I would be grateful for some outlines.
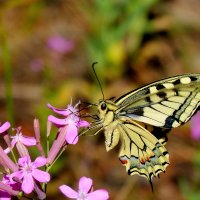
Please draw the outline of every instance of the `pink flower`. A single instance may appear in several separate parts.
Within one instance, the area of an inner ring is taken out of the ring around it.
[[[8,191],[0,190],[0,199],[3,200],[11,200],[11,195],[7,192]]]
[[[59,53],[64,54],[69,52],[70,51],[74,48],[74,45],[72,41],[65,38],[59,35],[55,35],[55,36],[50,37],[47,42],[47,44],[48,48],[49,48]]]
[[[38,119],[34,119],[34,129],[36,141],[36,145],[39,151],[43,157],[45,157],[45,153],[40,140],[40,124]]]
[[[78,129],[82,127],[86,127],[90,125],[89,124],[87,121],[81,120],[79,116],[78,109],[76,108],[79,104],[78,102],[74,107],[70,104],[71,105],[68,105],[66,109],[59,109],[54,107],[49,104],[47,106],[52,110],[57,113],[62,115],[66,117],[62,119],[60,119],[51,115],[47,119],[58,127],[67,127],[66,136],[67,137],[65,137],[68,144],[76,144],[78,141]]]
[[[4,133],[6,131],[10,128],[10,123],[8,122],[3,123],[5,124],[0,125],[0,134]]]
[[[200,140],[200,112],[199,110],[196,114],[196,115],[193,116],[190,123],[191,128],[192,138],[196,140]]]
[[[42,59],[38,58],[37,58],[33,60],[32,60],[30,64],[31,69],[36,72],[37,72],[42,70],[44,66],[44,63]]]
[[[63,185],[59,187],[60,191],[67,197],[71,199],[84,200],[106,200],[110,197],[109,196],[107,191],[103,189],[98,189],[100,190],[93,191],[93,187],[92,186],[93,182],[92,179],[85,177],[81,177],[79,181],[79,185],[78,192],[77,192],[70,187],[66,185]]]
[[[47,172],[37,169],[38,168],[45,165],[46,163],[46,158],[42,157],[39,157],[33,162],[32,163],[29,156],[25,156],[25,157],[19,159],[18,161],[19,167],[19,171],[15,172],[12,174],[11,175],[12,177],[16,177],[21,180],[22,180],[22,191],[23,191],[27,194],[31,193],[34,189],[34,185],[35,183],[34,179],[38,181],[38,182],[45,183],[50,181],[50,176]]]
[[[24,136],[23,136],[21,131],[21,127],[17,127],[19,128],[13,129],[17,131],[15,136],[11,136],[10,138],[12,138],[11,144],[11,148],[8,148],[4,151],[7,153],[9,153],[11,149],[12,148],[16,145],[18,151],[21,156],[22,157],[28,155],[29,155],[27,148],[24,146],[32,146],[36,145],[36,139],[32,137]]]
[[[5,151],[6,153],[7,149],[10,149],[11,145],[10,141],[10,137],[7,131],[10,127],[10,123],[9,122],[5,122],[5,123],[1,125],[0,123],[0,134],[3,136],[4,140],[6,143],[8,147]]]
[[[16,143],[21,143],[27,146],[32,146],[36,145],[36,139],[32,137],[24,136],[23,136],[21,131],[21,127],[19,127],[15,129],[17,132],[15,136],[12,136],[10,137],[14,140],[11,141],[11,146],[14,147]]]
[[[2,181],[4,183],[7,185],[9,185],[13,190],[18,191],[20,190],[21,186],[21,184],[13,180],[10,175],[4,175]]]
[[[5,200],[9,200],[11,199],[11,195],[16,196],[17,196],[21,187],[21,184],[16,182],[11,179],[9,175],[5,175],[2,180],[1,184],[0,185],[0,199]]]
[[[86,127],[89,126],[89,122],[80,119],[79,113],[77,108],[76,108],[79,104],[78,102],[73,108],[72,104],[68,105],[66,109],[59,109],[54,107],[49,104],[47,105],[50,109],[59,114],[63,115],[66,118],[60,119],[55,117],[51,115],[48,117],[48,121],[56,125],[59,129],[55,140],[50,150],[48,155],[47,162],[48,164],[52,164],[52,163],[58,154],[61,149],[66,148],[66,142],[69,144],[76,144],[78,141],[78,129],[82,127]]]
[[[2,148],[0,145],[0,164],[4,167],[5,171],[8,171],[9,168],[12,172],[14,172],[18,171],[18,167],[8,156]]]

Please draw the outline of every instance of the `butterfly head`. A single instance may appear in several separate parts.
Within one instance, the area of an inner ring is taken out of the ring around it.
[[[102,113],[106,113],[108,109],[107,102],[104,100],[99,100],[98,106],[98,110],[100,114]]]
[[[112,101],[108,100],[99,100],[98,107],[99,116],[102,120],[102,118],[104,119],[106,114],[108,114],[110,112],[114,112],[117,108],[117,107]]]

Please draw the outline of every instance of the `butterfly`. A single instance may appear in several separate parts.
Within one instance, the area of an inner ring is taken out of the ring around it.
[[[106,100],[104,98],[97,103],[98,113],[98,119],[92,128],[100,128],[95,132],[98,133],[102,130],[104,130],[106,151],[109,151],[115,147],[120,141],[121,145],[119,153],[119,159],[126,168],[127,174],[132,175],[137,174],[148,179],[153,190],[152,181],[152,177],[158,177],[160,172],[165,172],[166,168],[169,164],[169,155],[165,145],[167,141],[167,133],[172,129],[178,127],[191,119],[191,118],[199,108],[200,102],[200,74],[184,74],[157,81],[145,86],[127,93],[115,100],[110,99]]]

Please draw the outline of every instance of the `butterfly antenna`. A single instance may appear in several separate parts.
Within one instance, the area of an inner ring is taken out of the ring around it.
[[[102,93],[103,99],[104,100],[105,99],[102,87],[98,77],[95,70],[95,65],[98,63],[96,62],[95,61],[92,65],[92,68],[96,78],[98,82]]]

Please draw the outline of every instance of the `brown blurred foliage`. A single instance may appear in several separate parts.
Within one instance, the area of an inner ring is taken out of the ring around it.
[[[91,53],[91,43],[99,42],[95,37],[95,31],[99,32],[104,24],[100,22],[102,15],[96,12],[95,1],[80,0],[76,1],[70,0],[26,0],[8,1],[0,0],[1,29],[0,76],[0,121],[7,121],[7,116],[5,87],[5,49],[3,44],[7,43],[11,74],[13,107],[15,126],[21,125],[25,134],[31,135],[33,131],[32,124],[34,117],[38,117],[41,121],[43,131],[45,129],[48,112],[46,106],[47,101],[57,107],[65,107],[73,96],[73,101],[79,100],[93,102],[97,102],[102,96],[97,82],[94,78],[91,68],[92,62],[98,61],[96,69],[103,86],[105,95],[108,99],[113,96],[117,97],[128,91],[162,78],[179,74],[200,72],[200,0],[167,0],[157,1],[146,11],[145,16],[148,23],[146,30],[137,34],[137,29],[132,28],[128,33],[99,50],[106,61],[94,56],[95,52]],[[165,174],[160,174],[160,179],[153,180],[155,190],[152,194],[148,181],[138,176],[128,176],[118,160],[118,152],[116,148],[107,154],[104,145],[103,133],[93,137],[81,137],[77,145],[68,147],[65,154],[58,162],[58,167],[53,168],[53,174],[51,183],[48,187],[48,199],[64,199],[57,189],[60,184],[67,184],[76,187],[81,176],[86,176],[94,179],[94,188],[106,188],[110,194],[110,199],[121,200],[143,199],[166,200],[170,199],[177,200],[189,199],[188,193],[199,192],[200,182],[199,168],[193,163],[199,148],[198,142],[191,139],[189,128],[188,124],[176,129],[170,133],[167,148],[170,154],[170,164]],[[66,54],[58,54],[47,47],[48,38],[55,35],[60,35],[74,42],[74,48]],[[41,66],[34,68],[30,65],[37,59],[41,60]],[[113,25],[113,31],[120,23],[121,16]]]

